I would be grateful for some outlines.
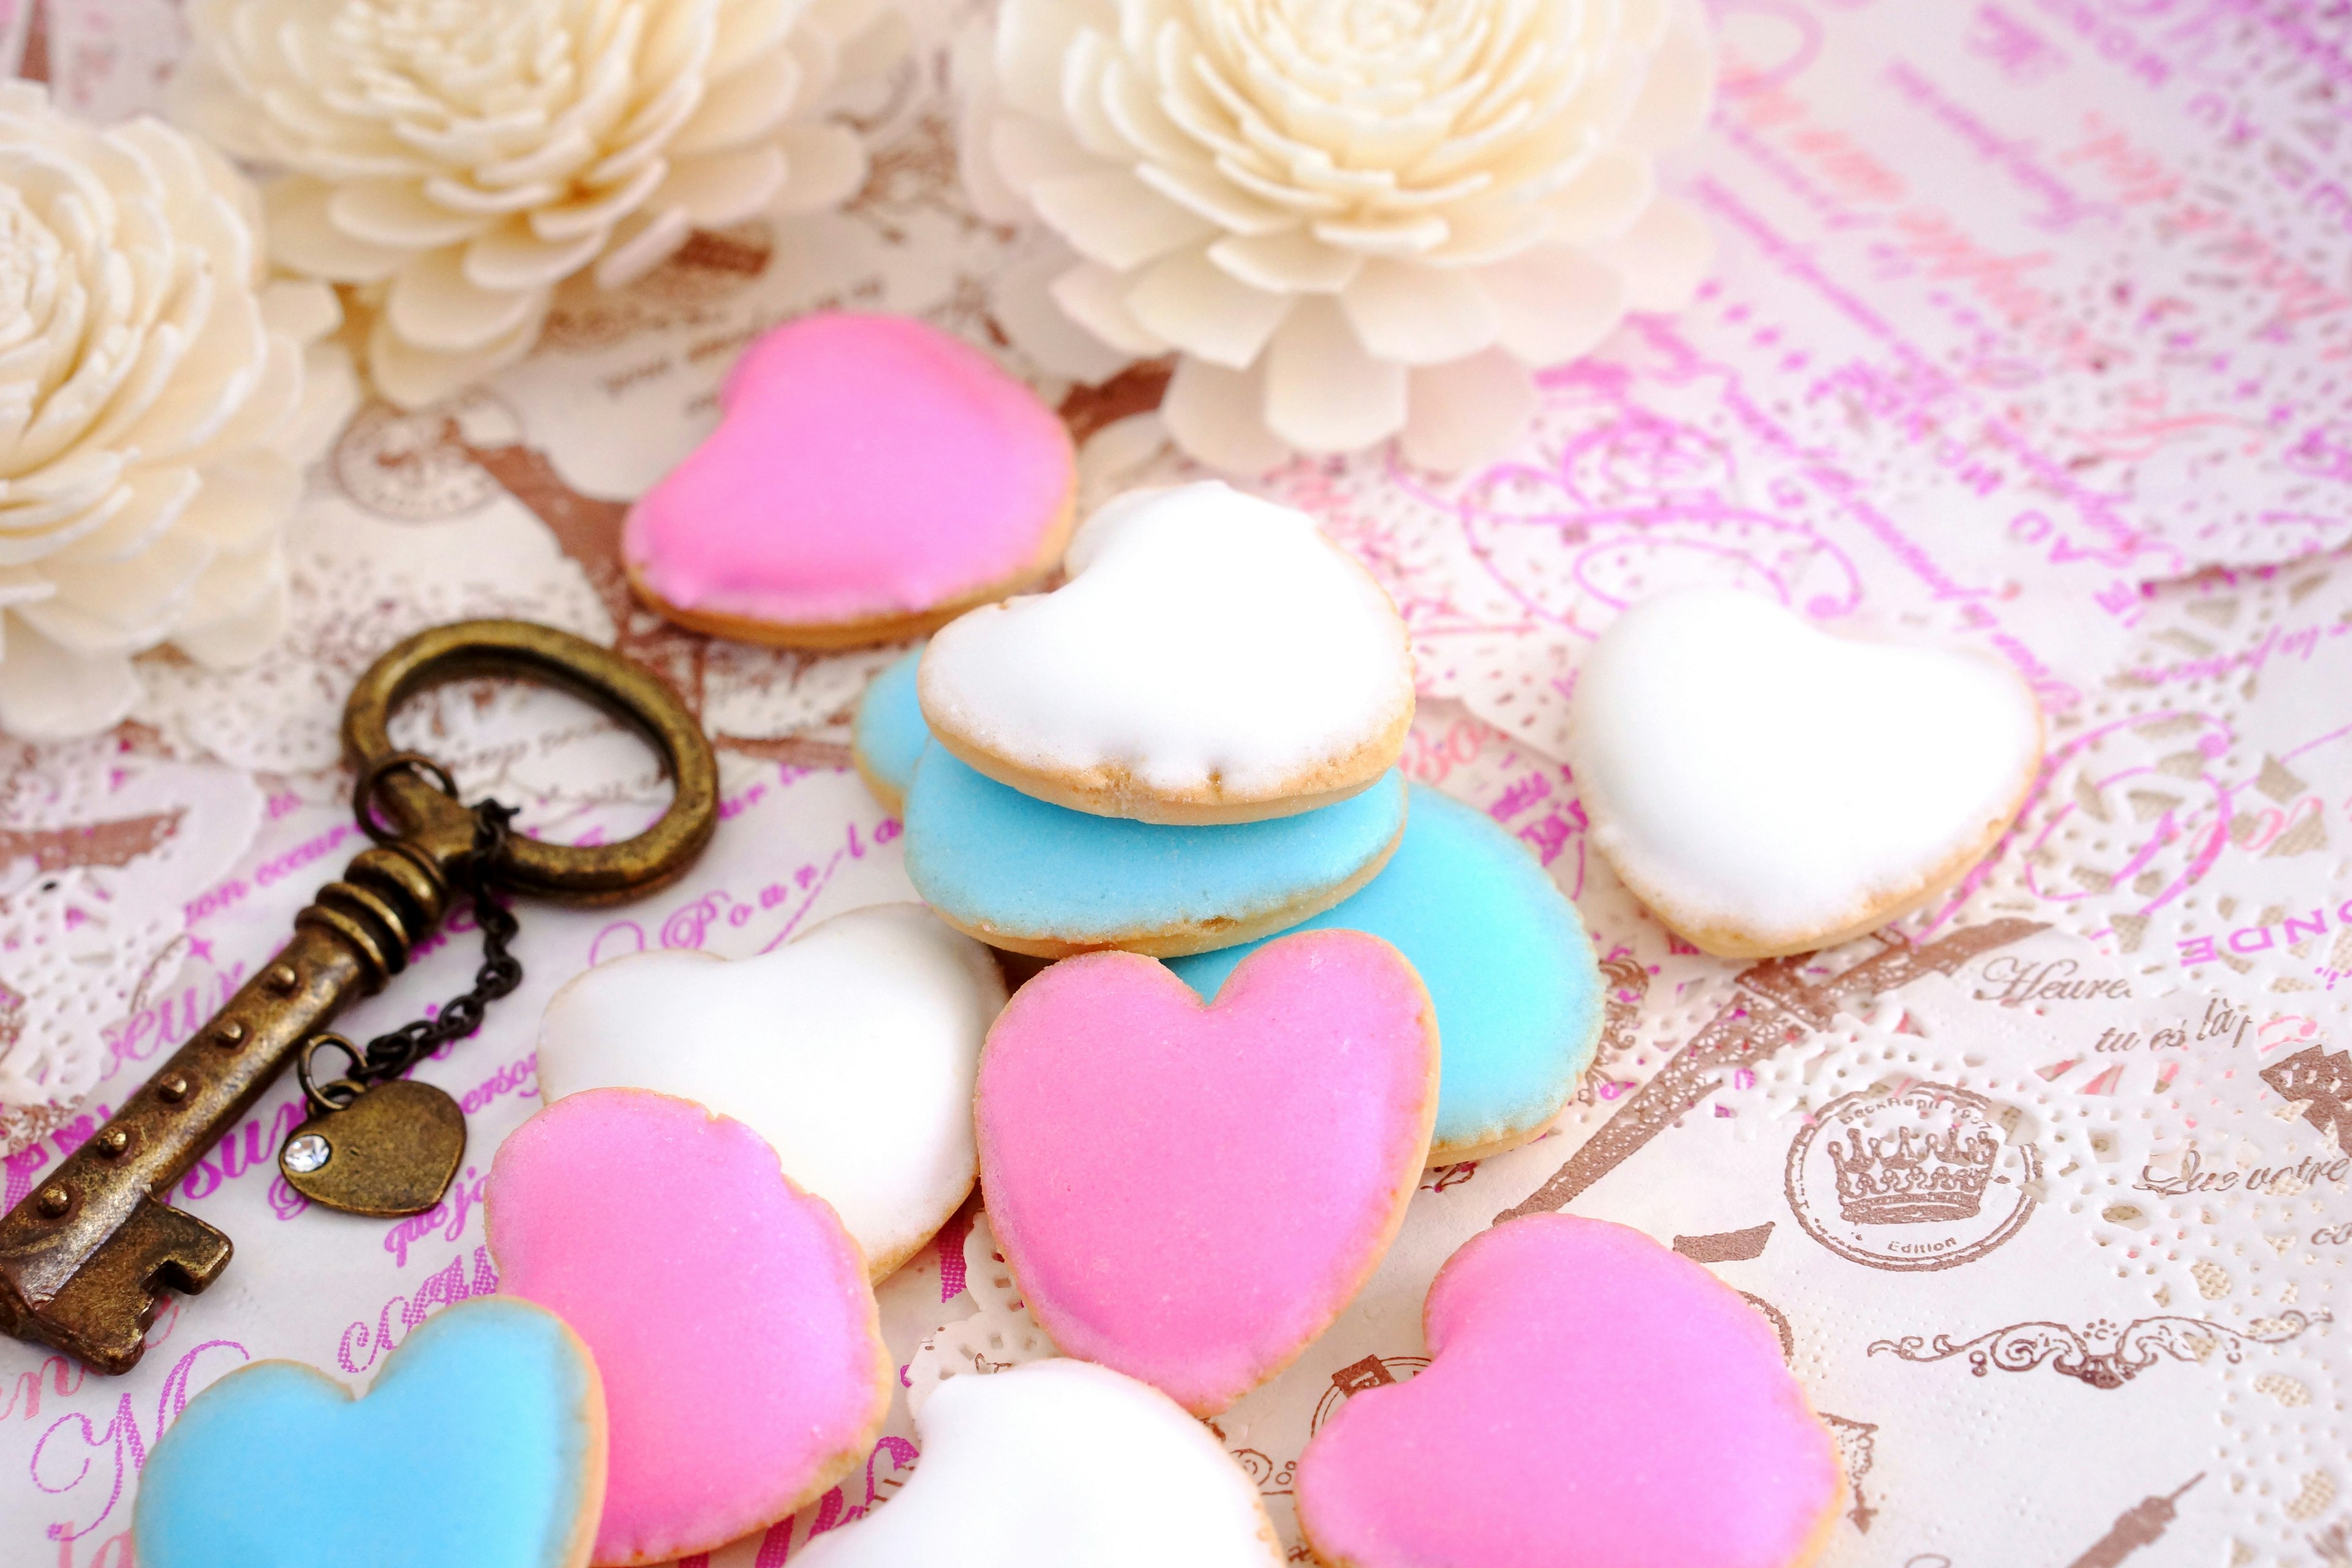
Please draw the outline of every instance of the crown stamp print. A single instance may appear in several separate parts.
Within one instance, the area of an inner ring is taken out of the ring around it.
[[[1832,1140],[1825,1148],[1834,1171],[1838,1210],[1845,1220],[1866,1225],[1899,1225],[1967,1221],[1978,1216],[2001,1145],[1990,1128],[1962,1117],[1948,1131],[1917,1133],[1910,1127],[1898,1127],[1890,1138],[1866,1139],[1859,1128],[1847,1126],[1843,1142]]]
[[[1913,1083],[1896,1089],[1848,1094],[1826,1105],[1792,1142],[1786,1168],[1786,1196],[1806,1233],[1838,1255],[1870,1267],[1898,1271],[1947,1269],[1985,1256],[2017,1232],[2032,1212],[2040,1156],[2030,1140],[2008,1136],[1990,1102],[1969,1091],[1936,1083]]]

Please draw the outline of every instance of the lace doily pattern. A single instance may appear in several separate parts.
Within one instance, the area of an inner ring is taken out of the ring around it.
[[[122,735],[60,745],[11,747],[0,765],[0,1106],[70,1108],[79,1103],[112,1063],[125,1034],[171,991],[189,952],[185,911],[244,853],[264,815],[265,793],[247,773],[192,759],[151,739]]]

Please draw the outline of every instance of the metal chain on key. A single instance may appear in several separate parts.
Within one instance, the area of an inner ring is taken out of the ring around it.
[[[348,1212],[383,1218],[418,1211],[439,1198],[462,1161],[466,1139],[462,1109],[445,1090],[403,1076],[428,1053],[480,1027],[487,1004],[513,991],[522,978],[522,967],[507,948],[519,929],[515,917],[498,901],[494,886],[507,849],[514,809],[488,798],[470,807],[473,844],[454,879],[470,886],[485,952],[474,985],[432,1015],[375,1037],[362,1049],[340,1034],[320,1031],[305,1040],[295,1057],[296,1075],[310,1109],[310,1117],[289,1135],[279,1152],[280,1170],[289,1185],[310,1201]],[[396,751],[363,769],[354,785],[352,810],[364,832],[382,846],[396,840],[377,820],[374,795],[385,778],[403,770],[426,779],[455,803],[459,797],[454,780],[438,763],[418,752]],[[342,1076],[321,1083],[315,1065],[319,1051],[332,1048],[350,1064]]]
[[[340,1034],[321,1032],[305,1043],[297,1058],[297,1077],[315,1120],[349,1108],[371,1086],[396,1079],[444,1044],[471,1036],[481,1025],[488,1005],[513,992],[523,978],[523,967],[508,948],[520,929],[516,918],[495,896],[493,870],[500,863],[517,809],[488,797],[471,807],[476,822],[470,876],[475,922],[482,933],[483,958],[471,988],[446,1002],[438,1011],[370,1039],[362,1049]],[[358,783],[354,802],[360,823],[377,842],[390,841],[371,810],[374,784],[394,767],[407,767],[426,774],[455,800],[455,784],[438,764],[416,752],[399,752],[383,760]],[[329,1047],[341,1051],[351,1065],[341,1077],[321,1083],[316,1079],[315,1053]],[[289,1165],[316,1170],[322,1151],[311,1145],[295,1152],[289,1139]]]

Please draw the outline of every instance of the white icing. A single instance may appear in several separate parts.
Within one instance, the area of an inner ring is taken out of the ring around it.
[[[1000,971],[986,949],[913,903],[856,909],[821,923],[774,952],[726,963],[695,951],[657,952],[614,960],[571,981],[551,1000],[541,1024],[538,1073],[547,1100],[594,1088],[637,1087],[688,1099],[749,1124],[775,1148],[787,1175],[830,1203],[872,1263],[902,1258],[929,1238],[961,1204],[978,1174],[971,1110],[979,1047],[1006,997]]]
[[[1019,767],[1049,773],[1121,764],[1151,792],[1181,796],[1218,780],[1227,796],[1278,796],[1288,780],[1377,739],[1412,701],[1412,666],[1403,627],[1383,589],[1302,512],[1208,482],[1125,494],[1097,511],[1078,532],[1066,558],[1070,581],[1055,592],[982,606],[935,636],[919,671],[920,701],[935,730],[951,730]]]
[[[1853,641],[1827,635],[1773,602],[1727,588],[1698,588],[1659,595],[1626,610],[1600,638],[1576,678],[1570,752],[1597,844],[1639,890],[1681,918],[1727,921],[1764,941],[1798,940],[1865,918],[1874,907],[1924,892],[1929,877],[2013,810],[2039,758],[2040,721],[2033,695],[2009,668],[1969,652]]]
[[[1148,1384],[1092,1363],[1055,1358],[997,1373],[957,1374],[939,1386],[918,1416],[920,1459],[908,1484],[863,1519],[811,1540],[798,1561],[809,1568],[906,1568],[911,1564],[957,1564],[961,1568],[1275,1568],[1284,1558],[1259,1500],[1257,1486],[1201,1423]]]

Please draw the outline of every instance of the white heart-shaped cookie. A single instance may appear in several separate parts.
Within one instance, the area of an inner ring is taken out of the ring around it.
[[[822,922],[775,952],[728,963],[693,950],[649,952],[612,961],[570,981],[550,1002],[541,1025],[537,1072],[547,1100],[597,1088],[640,1088],[690,1100],[749,1125],[775,1148],[786,1174],[832,1205],[880,1279],[915,1253],[960,1206],[978,1175],[971,1104],[979,1049],[1007,994],[989,950],[913,903],[856,909]]]
[[[904,1568],[908,1564],[953,1563],[971,1568],[1276,1568],[1285,1559],[1253,1479],[1199,1422],[1153,1387],[1091,1363],[1055,1358],[991,1373],[963,1373],[940,1384],[917,1414],[922,1459],[904,1489],[860,1520],[810,1540],[800,1559],[809,1568]]]
[[[1368,786],[1399,758],[1414,704],[1412,659],[1403,626],[1385,592],[1360,564],[1322,535],[1307,514],[1209,482],[1123,495],[1094,513],[1066,553],[1067,582],[1055,592],[988,605],[952,622],[931,640],[919,672],[920,707],[937,741],[972,768],[1027,795],[1081,811],[1174,826],[1234,822],[1286,816],[1338,801]]]
[[[2010,668],[1970,652],[1854,641],[1828,635],[1779,605],[1733,589],[1698,588],[1660,595],[1627,609],[1599,639],[1576,678],[1569,754],[1591,824],[1591,839],[1629,888],[1671,928],[1711,954],[1745,958],[1805,952],[1860,935],[1916,907],[1960,877],[1996,841],[2021,806],[2040,765],[2042,729],[2034,695]]]

